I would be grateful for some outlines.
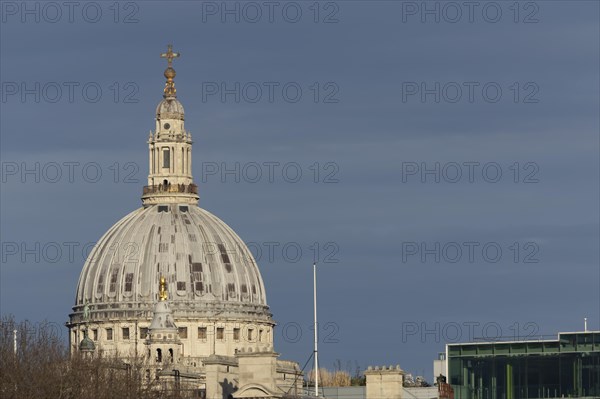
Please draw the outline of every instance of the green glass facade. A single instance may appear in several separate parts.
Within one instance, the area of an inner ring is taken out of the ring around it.
[[[559,333],[558,340],[497,342],[481,343],[451,344],[447,345],[448,379],[454,390],[456,399],[521,399],[544,398],[600,398],[600,332]]]

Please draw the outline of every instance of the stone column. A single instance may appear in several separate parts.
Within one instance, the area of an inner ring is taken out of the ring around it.
[[[366,399],[402,399],[403,395],[403,378],[404,372],[398,364],[397,366],[369,367],[365,373],[366,379]]]
[[[227,398],[239,387],[234,381],[238,369],[236,359],[230,357],[211,355],[203,361],[206,378],[206,399],[220,399]]]
[[[235,357],[238,359],[239,371],[239,386],[242,387],[252,384],[258,384],[273,392],[276,392],[277,363],[277,358],[279,354],[274,352],[271,347],[265,347],[255,351],[251,348],[244,350],[238,350]]]

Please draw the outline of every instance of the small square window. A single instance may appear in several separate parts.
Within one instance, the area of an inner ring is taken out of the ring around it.
[[[113,329],[111,328],[107,328],[106,331],[107,340],[113,340]]]
[[[179,334],[179,338],[183,339],[187,339],[187,327],[179,327],[178,330]]]
[[[193,262],[195,263],[192,263],[192,272],[202,272],[202,263],[197,262]]]
[[[216,333],[216,338],[219,340],[223,340],[224,338],[224,328],[220,327],[218,327]]]
[[[123,340],[129,340],[130,338],[130,333],[129,328],[125,327],[126,328],[122,328],[122,336]]]
[[[207,337],[207,328],[205,327],[198,327],[198,339],[200,339],[205,340]]]

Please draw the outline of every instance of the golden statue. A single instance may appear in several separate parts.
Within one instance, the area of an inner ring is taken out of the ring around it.
[[[165,277],[161,276],[160,278],[159,287],[159,300],[161,301],[165,301],[168,299],[167,284]]]

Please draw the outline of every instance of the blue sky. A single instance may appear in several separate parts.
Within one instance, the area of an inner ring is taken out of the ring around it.
[[[399,363],[406,370],[431,377],[432,361],[447,342],[478,336],[536,336],[583,329],[583,318],[588,316],[590,328],[600,329],[599,214],[599,5],[592,1],[474,2],[471,10],[460,2],[341,1],[251,2],[138,1],[134,2],[79,2],[70,9],[60,3],[1,2],[1,94],[2,220],[1,313],[35,321],[66,322],[83,261],[82,248],[95,241],[115,222],[138,205],[147,170],[146,136],[154,126],[154,110],[162,95],[164,62],[159,56],[170,42],[183,56],[175,61],[177,93],[186,110],[186,126],[194,137],[194,174],[201,191],[200,206],[221,217],[253,248],[262,248],[258,260],[278,329],[275,348],[285,357],[303,363],[311,353],[312,260],[318,257],[322,362],[330,368],[338,358],[344,367]]]

